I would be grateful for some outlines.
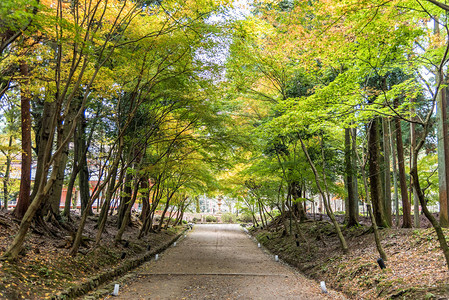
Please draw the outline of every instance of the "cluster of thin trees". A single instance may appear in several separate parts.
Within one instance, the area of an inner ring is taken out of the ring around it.
[[[251,117],[248,123],[255,146],[247,156],[252,160],[239,174],[245,184],[236,184],[237,189],[245,189],[244,200],[252,214],[259,213],[264,226],[270,218],[269,210],[275,208],[301,220],[307,219],[305,205],[311,195],[319,195],[340,239],[343,251],[349,250],[330,204],[330,194],[345,198],[345,220],[348,226],[358,225],[360,202],[365,204],[370,215],[380,255],[386,259],[380,241],[378,227],[419,227],[420,213],[424,214],[434,228],[446,259],[449,263],[449,249],[442,227],[448,227],[447,167],[447,75],[449,29],[447,21],[448,6],[438,1],[376,1],[350,1],[345,3],[298,1],[282,1],[275,3],[256,3],[255,12],[261,18],[241,21],[233,41],[228,69],[239,97],[250,99],[242,106]],[[438,201],[440,207],[439,218],[429,211],[429,204]],[[253,30],[255,22],[262,31]]]
[[[216,64],[206,63],[197,53],[214,46],[205,36],[218,29],[206,19],[224,7],[212,1],[189,2],[179,1],[64,1],[16,0],[3,2],[0,6],[0,96],[2,103],[2,115],[7,124],[1,129],[9,144],[1,148],[7,160],[4,174],[4,207],[8,204],[11,164],[11,159],[18,144],[21,152],[21,174],[18,200],[13,214],[22,221],[14,240],[2,257],[15,259],[21,251],[26,234],[32,223],[51,234],[48,222],[71,231],[73,192],[75,188],[79,191],[81,203],[81,218],[72,242],[71,255],[77,255],[87,217],[92,214],[92,205],[97,202],[100,208],[95,246],[99,243],[112,207],[116,207],[118,216],[116,241],[120,241],[129,222],[134,204],[140,202],[142,207],[140,237],[153,230],[161,230],[165,216],[176,217],[175,224],[180,222],[189,200],[188,193],[208,188],[205,183],[212,180],[210,173],[224,147],[223,136],[214,134],[227,117],[215,114],[219,108],[217,91],[211,88],[213,74],[218,71]],[[64,211],[59,211],[63,186],[67,186]],[[159,209],[163,211],[161,220],[154,226],[155,212]]]

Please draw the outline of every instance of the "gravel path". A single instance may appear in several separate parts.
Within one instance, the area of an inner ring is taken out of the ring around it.
[[[136,271],[137,277],[132,283],[120,288],[119,296],[113,299],[281,299],[345,299],[341,295],[333,291],[328,294],[323,294],[318,283],[308,279],[287,266],[277,262],[260,248],[247,236],[239,225],[195,225],[194,229],[188,233],[186,237],[178,241],[177,245],[170,248],[161,255],[157,261],[153,260],[145,264]]]

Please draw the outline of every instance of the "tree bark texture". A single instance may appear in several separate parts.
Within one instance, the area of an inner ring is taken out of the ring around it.
[[[358,218],[356,208],[357,204],[358,206],[357,199],[356,190],[354,186],[354,176],[356,176],[355,168],[354,168],[352,156],[351,129],[349,128],[345,128],[345,169],[346,173],[345,182],[347,189],[348,196],[347,197],[347,205],[346,209],[347,213],[347,226],[350,227],[358,225]]]
[[[445,227],[449,227],[449,210],[448,195],[449,173],[449,142],[448,119],[448,99],[449,95],[447,87],[441,88],[437,97],[437,123],[438,145],[438,168],[439,186],[440,218],[441,226]],[[443,81],[444,75],[438,72],[437,76],[437,80]]]
[[[370,187],[371,201],[373,208],[373,213],[377,224],[382,227],[387,227],[387,223],[384,216],[384,203],[380,175],[381,175],[379,163],[380,161],[380,154],[379,131],[379,120],[381,120],[377,117],[372,120],[372,121],[368,129],[369,138],[368,139],[368,159],[369,175]]]
[[[303,202],[301,201],[297,201],[297,199],[300,199],[302,195],[302,191],[299,182],[295,181],[294,181],[289,184],[290,192],[294,204],[292,208],[295,212],[301,222],[307,220],[307,216],[304,209]]]
[[[120,198],[120,204],[118,210],[118,215],[117,226],[118,230],[120,228],[131,200],[133,190],[132,189],[132,181],[133,177],[131,173],[127,172],[125,176],[124,186],[121,197]]]
[[[81,203],[81,209],[82,213],[86,208],[89,215],[93,215],[92,208],[88,205],[90,197],[89,171],[87,161],[87,154],[86,131],[86,121],[84,111],[78,124],[79,132],[77,141],[79,149],[80,158],[79,159],[79,170],[78,179]]]
[[[31,141],[31,115],[30,111],[31,107],[30,103],[31,95],[27,89],[29,72],[28,65],[24,62],[20,62],[20,74],[26,78],[21,85],[21,122],[22,148],[21,171],[21,177],[19,197],[14,213],[17,218],[22,219],[24,216],[30,204],[31,180],[31,166],[32,162]]]
[[[398,160],[398,165],[399,177],[401,192],[402,203],[403,213],[403,221],[402,228],[412,228],[411,213],[411,206],[408,197],[407,188],[407,184],[405,170],[404,157],[404,153],[402,137],[402,133],[401,122],[399,118],[395,118],[396,132],[396,141]]]
[[[5,174],[3,180],[3,195],[4,199],[3,203],[3,207],[6,211],[8,209],[9,193],[9,184],[10,176],[11,160],[11,156],[10,151],[9,149],[7,153],[6,156],[6,167]],[[11,149],[13,140],[12,134],[9,138],[9,140],[8,145],[10,150]]]
[[[37,158],[36,170],[35,174],[33,190],[31,196],[31,201],[36,197],[44,172],[44,168],[52,154],[46,156],[45,154],[46,148],[48,144],[53,142],[52,128],[55,111],[55,102],[50,102],[46,101],[43,105],[42,115],[38,114],[35,116],[36,124],[35,128],[36,132],[35,143],[36,141],[36,147],[35,147]],[[44,161],[44,157],[47,157],[46,161]],[[48,150],[52,152],[52,149]]]
[[[385,187],[384,204],[385,218],[388,228],[392,226],[392,207],[391,186],[391,170],[390,159],[391,155],[390,148],[391,150],[389,131],[389,120],[383,116],[382,121],[383,141],[384,163],[384,181]]]
[[[393,198],[395,205],[395,217],[396,215],[395,226],[399,228],[399,203],[398,199],[399,199],[398,193],[397,174],[397,166],[396,157],[397,157],[395,149],[394,134],[391,130],[391,121],[389,125],[390,137],[390,142],[392,158],[393,172],[394,193],[394,198]]]

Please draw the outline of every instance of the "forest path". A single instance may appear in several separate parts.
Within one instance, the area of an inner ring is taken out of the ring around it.
[[[247,236],[239,225],[231,224],[195,225],[192,231],[184,238],[164,252],[158,259],[146,263],[136,270],[137,277],[132,283],[120,288],[119,296],[113,299],[310,299],[344,299],[341,295],[333,291],[328,294],[323,294],[318,283],[308,279],[291,268],[278,262],[262,250]]]

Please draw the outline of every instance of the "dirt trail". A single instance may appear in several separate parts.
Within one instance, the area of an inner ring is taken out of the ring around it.
[[[289,267],[277,262],[270,256],[263,252],[243,231],[239,225],[196,225],[188,235],[161,255],[157,261],[153,260],[145,264],[136,271],[137,277],[132,283],[120,288],[119,296],[113,299],[310,299],[344,299],[341,295],[333,291],[328,294],[323,294],[318,283],[306,278]]]

